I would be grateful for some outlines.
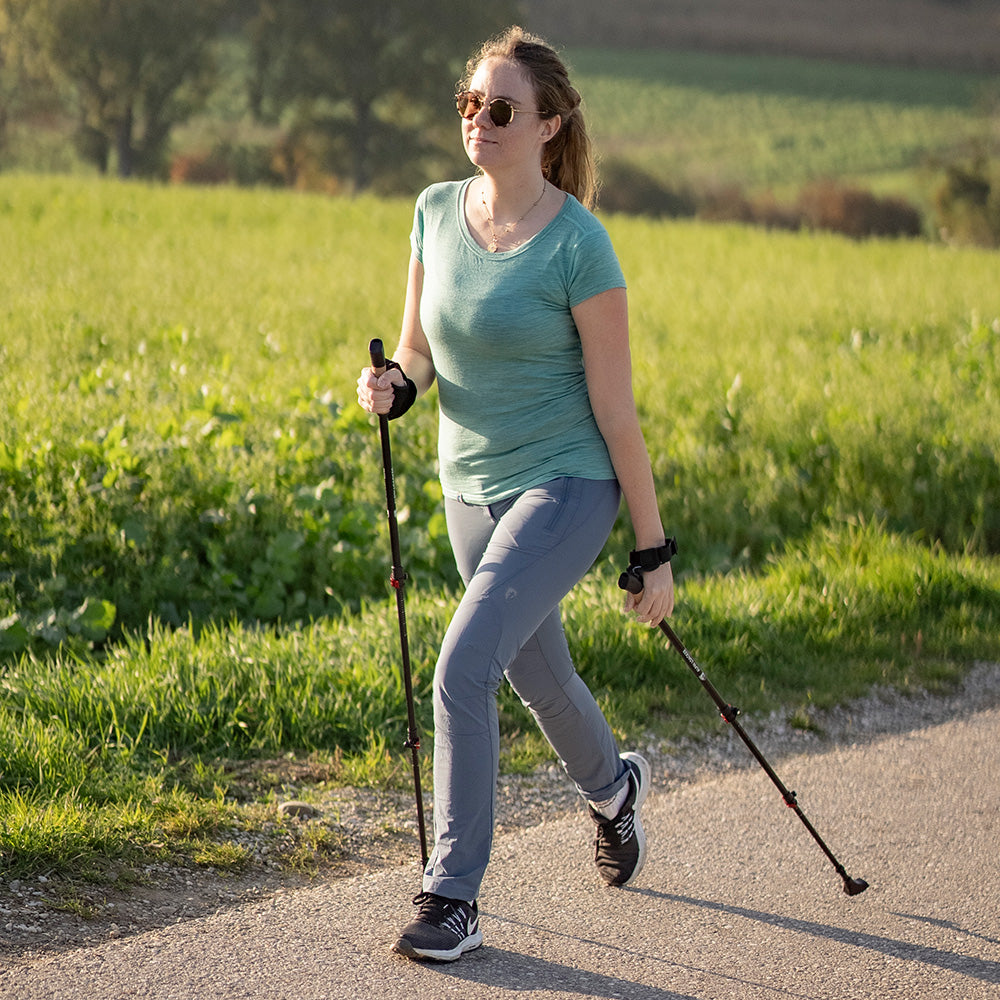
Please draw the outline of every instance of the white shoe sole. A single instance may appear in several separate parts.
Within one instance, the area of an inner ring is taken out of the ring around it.
[[[402,938],[392,947],[392,951],[409,959],[446,962],[456,961],[464,953],[475,949],[481,946],[483,942],[481,931],[477,930],[474,934],[467,937],[452,949],[448,950],[438,950],[415,948],[407,938]]]

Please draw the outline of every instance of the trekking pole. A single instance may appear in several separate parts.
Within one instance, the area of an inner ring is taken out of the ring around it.
[[[396,593],[402,668],[408,719],[408,733],[404,745],[411,753],[422,867],[427,867],[428,856],[419,764],[420,738],[416,725],[405,607],[405,588],[406,574],[401,564],[394,482],[387,415],[379,415],[379,427],[382,453],[392,564],[390,582]],[[382,341],[374,338],[369,345],[372,372],[377,376],[385,373],[387,366]]]
[[[793,809],[798,817],[828,858],[843,881],[844,891],[849,897],[859,894],[869,887],[867,881],[850,877],[798,805],[795,792],[788,790],[738,720],[739,709],[725,701],[664,618],[658,626],[666,636],[669,642],[696,676],[719,709],[724,720],[731,725],[782,795],[787,806]],[[630,565],[619,577],[619,588],[634,594],[642,593],[643,587],[642,568]]]

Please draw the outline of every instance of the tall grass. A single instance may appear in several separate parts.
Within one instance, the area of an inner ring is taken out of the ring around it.
[[[344,781],[407,780],[394,752],[406,730],[388,575],[378,431],[353,403],[353,385],[373,334],[393,345],[404,277],[410,203],[228,190],[172,190],[97,181],[0,177],[0,224],[9,254],[0,273],[4,331],[0,377],[0,843],[5,867],[28,871],[100,869],[100,858],[154,856],[170,848],[205,857],[203,842],[249,819],[236,803],[234,760],[316,754]],[[1000,484],[995,445],[1000,436],[1000,299],[995,255],[980,251],[607,218],[630,285],[636,390],[665,516],[680,538],[678,631],[746,711],[782,710],[798,719],[880,682],[904,688],[951,683],[971,659],[996,657]],[[620,617],[615,579],[631,543],[624,517],[593,572],[565,604],[576,659],[623,737],[697,732],[710,718],[701,693],[653,636]],[[456,598],[457,578],[447,549],[435,476],[433,397],[393,427],[420,727],[428,733],[434,652]],[[529,766],[546,754],[516,698],[502,697],[507,766]]]
[[[668,511],[702,557],[719,565],[741,554],[755,564],[774,545],[809,534],[819,523],[837,524],[855,515],[885,519],[888,528],[957,550],[996,554],[1000,541],[997,503],[1000,475],[995,445],[1000,424],[998,297],[993,279],[997,258],[989,252],[962,253],[921,243],[868,243],[857,248],[837,238],[762,233],[743,229],[615,220],[614,229],[631,285],[637,389]]]

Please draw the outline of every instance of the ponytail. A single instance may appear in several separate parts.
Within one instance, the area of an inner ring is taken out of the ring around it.
[[[593,210],[597,200],[598,183],[591,142],[579,105],[563,118],[560,130],[548,143],[543,154],[542,166],[544,175],[557,187],[573,195],[588,209]]]

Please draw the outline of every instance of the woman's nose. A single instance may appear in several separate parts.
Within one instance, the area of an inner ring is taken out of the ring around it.
[[[485,103],[474,116],[472,120],[474,126],[478,128],[489,127],[493,126],[488,107]]]

